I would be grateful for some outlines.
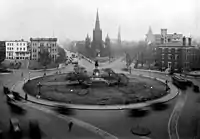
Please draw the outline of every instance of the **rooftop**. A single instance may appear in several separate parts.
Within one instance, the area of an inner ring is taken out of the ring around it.
[[[30,41],[57,41],[57,38],[30,38]]]
[[[26,41],[22,39],[23,40],[7,40],[4,42],[29,42],[27,41]]]

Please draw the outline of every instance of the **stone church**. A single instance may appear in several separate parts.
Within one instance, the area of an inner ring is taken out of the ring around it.
[[[88,56],[93,57],[108,57],[110,54],[110,39],[108,35],[107,36],[105,39],[105,41],[102,40],[102,31],[100,27],[100,22],[98,13],[98,9],[97,11],[96,18],[95,27],[93,31],[93,38],[92,42],[90,38],[87,34],[87,36],[85,40],[85,47],[88,54]]]

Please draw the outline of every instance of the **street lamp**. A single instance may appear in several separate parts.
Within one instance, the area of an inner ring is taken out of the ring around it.
[[[40,98],[41,92],[41,88],[42,86],[40,82],[37,84],[38,90],[38,94],[35,96],[38,98]]]
[[[30,70],[29,72],[29,82],[30,80]]]

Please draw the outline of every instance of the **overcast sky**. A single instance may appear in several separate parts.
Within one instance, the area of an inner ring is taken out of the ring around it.
[[[160,28],[167,28],[170,33],[179,32],[187,35],[190,33],[194,36],[200,36],[200,9],[200,2],[197,0],[0,0],[0,40],[9,39],[18,39],[23,38],[27,40],[31,37],[52,37],[53,35],[61,40],[68,38],[72,40],[84,40],[88,32],[91,37],[95,23],[97,7],[99,10],[100,25],[103,32],[103,39],[108,32],[110,38],[117,38],[118,28],[121,25],[121,34],[122,40],[137,40],[144,39],[144,36],[147,32],[149,27],[151,25],[153,33],[160,33]]]

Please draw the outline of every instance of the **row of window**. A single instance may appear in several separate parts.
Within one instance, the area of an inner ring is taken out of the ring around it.
[[[25,47],[21,48],[23,47],[18,48],[17,46],[17,51],[20,50],[20,51],[24,50],[25,52],[26,48]],[[14,48],[12,47],[7,47],[7,50],[14,50]]]
[[[45,43],[32,43],[32,46],[46,46],[44,45]],[[46,45],[47,46],[56,46],[56,44],[52,43],[46,43]]]
[[[7,52],[7,56],[13,56],[13,53],[11,53]]]
[[[51,51],[50,50],[49,48],[48,51],[51,52],[52,50],[52,52],[56,52],[58,50],[56,49],[51,49]],[[32,52],[37,52],[37,49],[32,49]]]
[[[33,60],[34,59],[38,56],[34,54],[32,56]],[[54,59],[55,57],[56,59],[56,55],[55,55],[50,56]]]
[[[168,58],[169,60],[173,59],[173,58],[172,54],[168,54]],[[179,58],[179,55],[177,53],[174,58],[176,60],[180,59]],[[162,59],[165,59],[165,55],[163,53],[162,55]]]
[[[175,53],[179,53],[177,52],[181,49],[175,48],[160,48],[162,49],[162,53],[166,52],[167,49],[168,53],[171,53],[173,49],[174,51],[175,49]],[[187,54],[188,53],[193,52],[189,49],[186,49]]]
[[[35,58],[38,56],[34,54],[33,53],[32,57]]]
[[[14,50],[14,48],[12,47],[7,47],[7,50]]]
[[[165,49],[168,49],[168,53],[171,53],[172,49],[175,50],[175,53],[178,53],[178,50],[181,50],[177,48],[160,48],[162,49],[162,53],[163,53],[167,50]]]
[[[172,66],[172,62],[167,62],[169,68],[170,67]],[[178,67],[178,62],[174,62],[174,67]],[[165,63],[166,62],[162,61],[162,67],[165,67]]]
[[[6,59],[29,59],[29,57],[6,57]]]
[[[25,46],[27,44],[25,43],[16,43],[17,46]],[[7,46],[14,46],[14,43],[7,43]]]

